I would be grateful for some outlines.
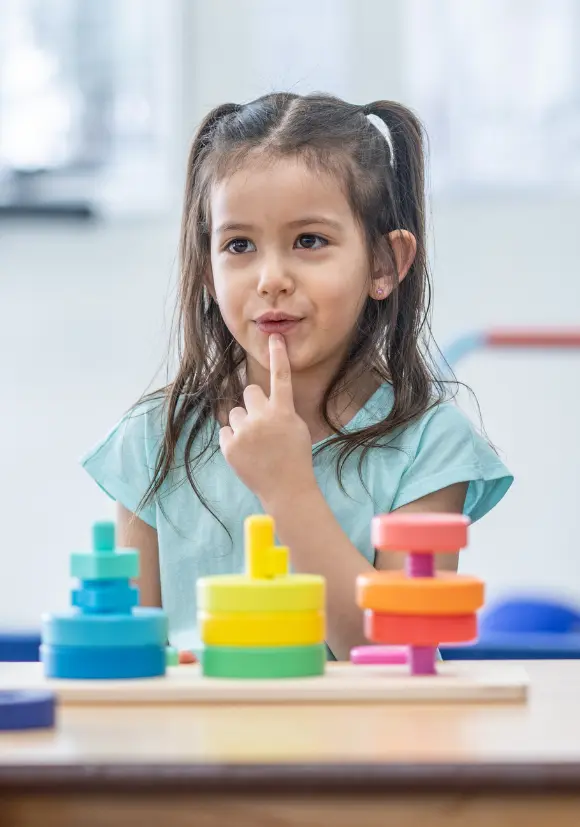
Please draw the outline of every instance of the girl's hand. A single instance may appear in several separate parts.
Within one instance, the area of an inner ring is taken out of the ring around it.
[[[277,502],[282,498],[288,500],[298,493],[302,495],[310,488],[317,488],[312,462],[312,444],[309,430],[305,422],[299,417],[294,408],[290,366],[284,338],[277,334],[269,336],[270,364],[270,398],[256,385],[248,385],[244,392],[245,407],[234,407],[229,414],[229,425],[220,429],[220,446],[225,459],[244,483],[260,500],[264,510],[269,511],[268,503]]]

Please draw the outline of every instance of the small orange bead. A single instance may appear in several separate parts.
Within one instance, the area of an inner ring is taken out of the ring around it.
[[[179,664],[183,665],[186,664],[193,664],[197,663],[197,659],[195,655],[190,651],[185,650],[179,652]]]

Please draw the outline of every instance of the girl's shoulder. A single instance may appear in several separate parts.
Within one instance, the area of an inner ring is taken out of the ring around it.
[[[389,435],[379,445],[368,452],[369,473],[374,480],[384,479],[393,493],[389,510],[393,510],[436,491],[460,482],[468,482],[465,512],[474,521],[479,519],[501,500],[513,482],[513,477],[496,450],[454,400],[446,400],[433,405],[429,410],[406,426]],[[393,403],[393,393],[390,385],[384,385],[371,397],[360,417],[360,425],[374,424],[385,418]]]
[[[154,502],[142,507],[142,500],[155,477],[158,459],[165,437],[168,414],[165,394],[160,392],[150,395],[127,411],[80,459],[81,465],[109,497],[122,503],[128,509],[134,512],[138,511],[138,517],[156,528],[156,512]],[[187,419],[176,446],[176,463],[182,466],[181,455],[196,415],[194,411]]]
[[[148,455],[153,447],[157,446],[163,437],[166,421],[166,412],[165,397],[161,394],[155,394],[140,401],[123,414],[81,459],[82,465],[89,459],[108,449],[113,445],[123,446],[123,450],[136,450],[144,455]]]

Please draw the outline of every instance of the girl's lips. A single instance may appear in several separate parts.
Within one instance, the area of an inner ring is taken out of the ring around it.
[[[300,322],[300,319],[285,319],[287,320],[271,321],[257,321],[256,324],[258,329],[265,334],[282,333],[282,334],[287,333],[294,329]]]

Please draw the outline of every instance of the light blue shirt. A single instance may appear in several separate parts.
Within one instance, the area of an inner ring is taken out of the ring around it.
[[[469,482],[464,513],[476,522],[500,501],[514,480],[500,459],[453,402],[444,402],[398,433],[387,438],[388,446],[369,449],[359,476],[357,452],[350,456],[343,469],[343,492],[337,479],[334,449],[328,449],[314,459],[314,469],[319,486],[344,532],[367,560],[374,563],[374,550],[370,541],[370,525],[373,515],[386,513],[454,483]],[[196,484],[231,534],[234,543],[214,516],[202,505],[187,480],[182,456],[187,435],[182,433],[178,446],[176,467],[163,485],[156,502],[139,512],[139,517],[157,530],[163,607],[169,616],[170,644],[181,649],[199,649],[196,619],[196,579],[204,576],[244,571],[243,520],[251,514],[262,513],[261,504],[227,464],[219,450],[193,471]],[[110,497],[134,512],[152,478],[163,429],[163,415],[160,402],[145,402],[122,419],[99,444],[81,459],[82,465]],[[393,393],[390,384],[383,384],[345,428],[352,431],[384,420],[393,404]],[[207,439],[212,427],[208,424],[202,438]]]

